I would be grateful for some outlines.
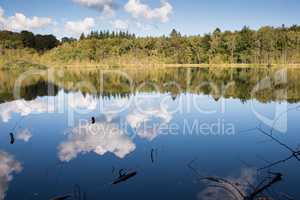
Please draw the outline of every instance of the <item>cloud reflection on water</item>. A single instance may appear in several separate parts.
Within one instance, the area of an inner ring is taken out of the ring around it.
[[[27,116],[31,114],[38,113],[38,114],[46,112],[54,112],[54,105],[48,103],[47,98],[37,98],[37,99],[29,101],[23,100],[17,100],[0,104],[0,115],[1,117],[3,122],[8,122],[11,118],[13,113],[17,113],[21,115],[22,116]]]
[[[29,142],[29,141],[32,137],[32,133],[27,129],[26,129],[19,131],[16,135],[16,139],[21,140],[25,142]]]
[[[160,129],[162,125],[169,123],[172,119],[172,114],[165,109],[156,106],[152,106],[152,107],[147,108],[142,111],[135,109],[128,114],[126,118],[127,122],[129,123],[132,128],[134,128],[138,136],[143,139],[147,139],[147,140],[151,141],[157,137],[160,132]]]
[[[136,131],[136,135],[143,139],[151,141],[157,137],[160,131],[160,126],[169,123],[172,118],[172,114],[162,107],[160,105],[160,101],[154,101],[149,104],[142,104],[139,108],[135,105],[131,104],[132,100],[127,98],[109,100],[101,99],[100,97],[101,107],[101,115],[105,116],[105,119],[96,116],[97,122],[94,124],[90,124],[80,125],[71,129],[71,130],[66,141],[62,142],[58,148],[58,155],[60,160],[68,162],[77,157],[78,155],[93,152],[101,156],[109,152],[122,159],[135,150],[136,146],[132,140],[133,138],[129,137],[127,129],[119,125],[121,125],[119,120],[125,120],[127,124]],[[78,98],[76,105],[85,105],[85,99],[82,104],[78,101],[83,98]]]
[[[91,152],[93,152],[99,155],[103,155],[109,152],[120,158],[123,158],[127,155],[135,150],[136,146],[131,140],[116,124],[104,122],[94,124],[90,125],[88,124],[81,126],[76,127],[72,129],[66,141],[60,144],[58,148],[59,153],[58,154],[61,161],[68,162],[75,158],[80,154],[85,154]]]
[[[239,177],[230,177],[224,178],[228,181],[229,181],[234,184],[234,186],[225,182],[213,184],[202,191],[198,194],[198,199],[205,200],[216,200],[214,199],[230,200],[234,199],[241,200],[246,199],[234,188],[238,188],[240,192],[245,195],[248,194],[251,189],[253,189],[251,186],[255,184],[257,176],[257,171],[253,169],[249,168],[243,168]]]
[[[13,173],[18,173],[22,171],[22,167],[21,163],[17,161],[14,157],[6,152],[2,151],[0,151],[0,200],[1,200],[5,199],[6,193],[8,189],[9,181],[10,183],[13,179]]]

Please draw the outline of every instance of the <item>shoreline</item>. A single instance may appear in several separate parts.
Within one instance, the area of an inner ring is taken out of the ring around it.
[[[52,63],[54,64],[31,63],[25,63],[29,66],[20,66],[16,65],[11,67],[5,66],[0,66],[0,70],[7,69],[15,69],[38,68],[41,66],[48,69],[54,68],[77,69],[124,69],[128,68],[139,69],[146,69],[153,68],[157,69],[180,68],[232,68],[250,68],[255,69],[259,68],[270,69],[282,68],[295,69],[300,69],[300,64],[242,64],[238,63],[230,64],[146,64],[142,63],[136,64],[108,64],[92,63],[86,64],[82,63],[76,64],[58,64]]]
[[[61,67],[70,69],[75,68],[106,68],[112,69],[113,68],[119,69],[126,68],[143,68],[147,69],[151,67],[154,68],[207,68],[266,68],[270,69],[279,68],[300,69],[300,64],[274,64],[270,65],[266,64],[122,64],[118,65],[100,64],[69,64],[65,65],[54,65],[48,68],[59,68]]]

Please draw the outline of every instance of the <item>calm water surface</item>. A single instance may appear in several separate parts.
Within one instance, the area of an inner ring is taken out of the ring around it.
[[[273,199],[299,199],[300,162],[295,157],[266,169],[258,170],[292,155],[291,149],[297,153],[300,142],[299,126],[300,107],[300,70],[236,69],[180,69],[158,70],[101,70],[69,71],[65,70],[45,71],[0,71],[0,199],[17,200],[51,199],[59,196],[70,195],[70,199],[209,199],[244,199],[259,188],[271,182],[277,173],[282,174],[282,179],[254,197],[269,197]],[[113,182],[130,174],[134,175],[123,182],[112,184]],[[226,180],[234,185],[216,182],[216,178]],[[272,134],[273,139],[264,133]],[[208,180],[204,177],[215,177]]]

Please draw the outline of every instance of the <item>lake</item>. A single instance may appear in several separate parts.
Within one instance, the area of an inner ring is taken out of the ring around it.
[[[299,131],[300,103],[300,70],[288,69],[239,68],[235,69],[211,68],[190,68],[102,70],[98,69],[21,70],[0,70],[0,200],[69,199],[83,200],[106,199],[224,199],[299,199],[300,195],[298,183],[300,179],[300,136]]]

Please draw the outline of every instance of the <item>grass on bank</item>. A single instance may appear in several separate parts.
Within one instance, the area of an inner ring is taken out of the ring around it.
[[[24,48],[22,49],[10,49],[6,50],[0,57],[0,69],[25,69],[32,68],[36,69],[59,68],[105,68],[103,69],[110,68],[160,68],[185,67],[205,68],[209,67],[230,68],[284,68],[300,68],[300,64],[280,64],[276,63],[272,64],[258,64],[226,63],[198,64],[180,64],[172,63],[172,60],[167,58],[159,58],[155,56],[136,55],[130,54],[125,55],[121,56],[112,56],[101,59],[101,62],[97,61],[93,61],[83,58],[62,60],[63,54],[59,59],[57,56],[57,51],[40,54],[33,50],[28,48]]]

